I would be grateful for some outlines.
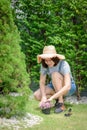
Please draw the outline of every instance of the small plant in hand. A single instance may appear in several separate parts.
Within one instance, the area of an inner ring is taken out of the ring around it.
[[[44,114],[50,114],[51,103],[49,101],[47,102],[43,102],[40,106],[41,109]]]

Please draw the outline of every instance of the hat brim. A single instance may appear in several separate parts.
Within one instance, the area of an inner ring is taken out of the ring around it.
[[[37,55],[37,61],[39,64],[42,60],[43,59],[51,58],[55,57],[59,57],[57,58],[61,60],[65,59],[65,56],[60,54],[40,54],[42,55]]]

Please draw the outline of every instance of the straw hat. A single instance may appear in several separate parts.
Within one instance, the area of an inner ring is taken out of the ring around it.
[[[51,58],[56,57],[58,57],[60,60],[65,59],[65,56],[60,54],[57,54],[55,47],[52,45],[48,45],[50,46],[45,46],[43,50],[43,54],[37,55],[37,60],[39,64],[42,60],[43,59]]]

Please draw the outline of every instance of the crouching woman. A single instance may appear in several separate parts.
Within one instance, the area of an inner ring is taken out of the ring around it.
[[[70,96],[75,93],[76,89],[76,86],[71,73],[70,67],[67,61],[66,61],[64,56],[59,54],[57,54],[55,47],[52,45],[48,45],[50,46],[45,46],[43,50],[43,54],[38,55],[37,57],[38,63],[41,63],[40,74],[40,83],[39,81],[40,88],[34,92],[34,96],[36,100],[40,101],[40,105],[48,101],[52,101],[52,100],[56,99],[55,105],[55,109],[54,111],[55,113],[59,113],[65,110],[64,102],[64,98],[62,97],[66,96]],[[51,81],[47,84],[46,85],[47,74],[51,79]]]

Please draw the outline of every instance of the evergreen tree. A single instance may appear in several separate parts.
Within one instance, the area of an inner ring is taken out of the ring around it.
[[[26,70],[25,57],[22,51],[21,50],[20,43],[21,41],[19,33],[16,26],[14,25],[12,13],[11,9],[10,0],[6,1],[7,0],[4,0],[0,1],[0,79],[2,82],[0,84],[0,92],[3,93],[9,93],[11,91],[17,90],[18,87],[28,87],[29,81],[29,76]]]
[[[12,116],[17,115],[21,116],[25,114],[26,105],[27,103],[30,90],[29,90],[28,86],[30,82],[29,79],[29,75],[26,70],[25,57],[25,56],[21,49],[20,42],[21,42],[20,35],[13,21],[12,10],[10,2],[10,0],[1,0],[0,3],[0,117],[4,116],[8,118]],[[10,92],[16,92],[17,96],[13,93]]]

